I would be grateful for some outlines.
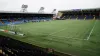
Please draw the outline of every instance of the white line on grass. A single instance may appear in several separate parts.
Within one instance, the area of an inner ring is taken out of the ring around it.
[[[52,35],[56,33],[60,32],[64,30],[66,30],[66,28],[62,29],[58,31],[54,32],[48,35]]]
[[[57,36],[52,34],[54,34],[60,32],[64,30],[66,30],[66,28],[62,29],[58,31],[52,33],[47,36],[51,36],[60,37],[68,38],[80,40],[84,40],[82,39],[74,38],[62,36]]]
[[[51,36],[63,38],[70,39],[74,39],[75,41],[75,39],[79,40],[83,40],[84,39],[74,38],[70,37],[62,36],[50,35]]]
[[[92,33],[94,29],[96,22],[96,20],[88,36],[86,40],[89,40]]]

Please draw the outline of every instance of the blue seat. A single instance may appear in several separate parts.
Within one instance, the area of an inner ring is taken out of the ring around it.
[[[73,15],[72,14],[71,19],[75,19],[76,17],[77,16]]]
[[[87,14],[86,19],[93,19],[95,17],[88,15]]]
[[[6,20],[5,20],[3,21],[5,25],[9,24],[11,23]]]
[[[2,26],[3,25],[0,21],[0,26]]]
[[[78,19],[84,19],[85,16],[83,15],[78,15]]]

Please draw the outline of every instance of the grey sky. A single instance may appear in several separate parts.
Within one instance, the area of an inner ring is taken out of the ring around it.
[[[28,11],[31,12],[37,12],[40,8],[41,7],[45,7],[45,12],[52,12],[53,9],[62,10],[76,9],[92,8],[100,8],[100,0],[0,0],[0,10],[9,11],[20,11],[21,9],[21,5],[23,4],[27,4],[28,6]]]

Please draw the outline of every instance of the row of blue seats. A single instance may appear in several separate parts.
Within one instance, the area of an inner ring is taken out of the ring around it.
[[[65,16],[61,18],[73,18],[71,19],[75,18],[84,19],[86,17],[86,19],[93,19],[94,17],[95,16]]]
[[[0,26],[4,24],[0,23]]]
[[[39,19],[33,18],[35,19],[22,19],[15,21],[9,22],[11,21],[6,20],[2,20],[3,24],[0,22],[0,25],[6,25],[11,23],[15,24],[19,24],[32,21],[37,21],[35,22],[44,20],[48,21],[52,19],[50,18],[37,18]]]
[[[9,22],[6,20],[1,21],[4,23],[0,23],[0,25],[5,25],[12,23],[10,22]],[[15,22],[11,22],[14,24],[19,24],[24,22],[21,21],[13,21]]]

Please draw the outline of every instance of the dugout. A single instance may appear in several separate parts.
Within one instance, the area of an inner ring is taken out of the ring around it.
[[[87,19],[85,20],[94,19],[100,19],[100,8],[95,8],[93,9],[78,9],[66,10],[58,11],[58,15],[59,19]]]

